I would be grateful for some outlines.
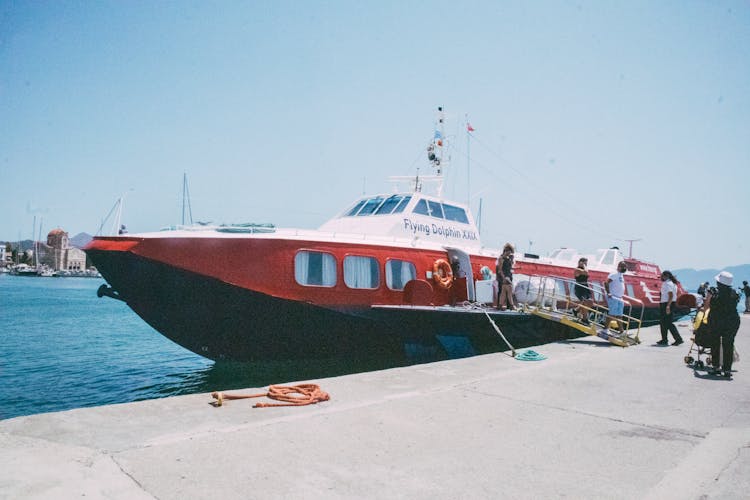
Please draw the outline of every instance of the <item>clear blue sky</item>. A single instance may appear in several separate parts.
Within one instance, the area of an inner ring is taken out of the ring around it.
[[[476,130],[471,146],[471,202],[475,212],[481,198],[484,245],[496,247],[508,240],[542,255],[561,245],[588,251],[623,243],[617,239],[639,238],[634,254],[668,268],[718,268],[750,262],[750,3],[737,1],[569,1],[507,2],[495,1],[259,2],[14,1],[0,3],[0,240],[31,239],[33,217],[43,218],[43,232],[59,226],[70,233],[95,232],[118,197],[126,193],[123,221],[131,232],[149,231],[180,222],[183,172],[188,174],[194,219],[219,223],[270,222],[280,226],[314,228],[362,194],[389,191],[386,176],[426,171],[424,149],[432,135],[435,107],[445,106],[454,140],[448,194],[467,200],[465,114]]]

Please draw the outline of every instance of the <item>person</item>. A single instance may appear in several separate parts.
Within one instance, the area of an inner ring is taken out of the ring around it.
[[[590,309],[593,305],[591,298],[591,291],[588,280],[589,274],[587,268],[587,258],[581,257],[578,262],[578,266],[574,271],[574,276],[575,282],[574,293],[579,300],[580,304],[575,311],[578,317],[584,324],[588,324],[589,322],[588,318]]]
[[[510,243],[506,243],[503,248],[503,252],[499,257],[496,264],[496,273],[499,291],[498,305],[498,309],[502,310],[506,310],[509,304],[512,311],[516,309],[513,296],[512,268],[514,259],[514,248]]]
[[[609,312],[606,321],[606,325],[609,325],[611,321],[615,321],[619,333],[622,334],[624,331],[621,318],[624,310],[624,302],[623,297],[625,290],[624,273],[628,270],[624,261],[619,261],[616,272],[609,274],[607,279],[604,284]]]
[[[745,295],[745,309],[744,314],[750,314],[750,285],[748,285],[748,281],[743,281],[743,286],[742,291]]]
[[[453,255],[450,264],[453,276],[453,283],[451,287],[451,305],[454,307],[462,293],[459,290],[459,286],[457,282],[461,283],[460,278],[466,278],[466,274],[462,270],[460,264],[458,255]]]
[[[673,345],[677,346],[683,343],[683,339],[674,323],[674,316],[673,316],[678,287],[678,281],[670,271],[666,270],[661,273],[662,288],[661,286],[660,311],[660,322],[661,340],[655,343],[658,345],[668,345],[668,332],[671,332],[674,339]]]
[[[700,285],[697,290],[697,294],[704,298],[706,297],[706,294],[709,288],[709,282],[705,282]]]
[[[731,374],[734,351],[734,339],[739,328],[740,320],[737,305],[739,301],[739,295],[732,287],[733,275],[726,271],[722,271],[715,277],[718,287],[710,292],[710,312],[708,318],[708,326],[712,336],[711,355],[713,368],[709,373],[713,375],[720,375],[723,367],[723,377],[731,378]]]

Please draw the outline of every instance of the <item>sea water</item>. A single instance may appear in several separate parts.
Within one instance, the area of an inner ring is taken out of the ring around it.
[[[192,353],[168,340],[149,326],[122,302],[106,297],[99,299],[95,293],[104,280],[92,278],[68,278],[22,277],[0,274],[0,419],[32,414],[127,402],[186,394],[255,387],[306,379],[309,374],[294,365],[259,366],[248,363],[216,363]]]
[[[202,390],[214,363],[181,348],[160,335],[140,319],[121,301],[96,297],[96,290],[105,281],[92,278],[55,278],[0,275],[0,407],[0,419],[16,416],[189,393]]]

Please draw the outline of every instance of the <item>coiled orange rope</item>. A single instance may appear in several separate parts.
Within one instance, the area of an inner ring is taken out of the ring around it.
[[[330,398],[329,394],[325,392],[316,384],[302,384],[294,386],[289,386],[273,385],[269,386],[268,392],[248,395],[238,394],[225,394],[221,392],[214,392],[210,395],[217,401],[213,403],[217,407],[223,405],[223,400],[231,400],[261,397],[266,397],[278,401],[282,401],[282,403],[256,403],[253,408],[275,407],[286,406],[301,406],[313,404],[324,401],[328,401]]]

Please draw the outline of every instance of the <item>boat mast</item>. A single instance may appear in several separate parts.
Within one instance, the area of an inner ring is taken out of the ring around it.
[[[36,230],[36,215],[34,215],[33,220],[32,236],[33,248],[34,267],[38,267],[37,260],[37,251]]]
[[[445,159],[444,152],[444,146],[445,134],[444,129],[445,115],[442,106],[439,106],[433,139],[427,149],[428,159],[431,165],[436,171],[435,179],[437,182],[437,196],[442,196],[444,163]]]
[[[37,269],[39,268],[40,264],[38,256],[38,252],[40,247],[39,244],[40,239],[41,241],[42,234],[43,218],[40,218],[40,223],[38,231],[38,237],[35,241],[35,262]]]
[[[190,224],[193,225],[192,209],[191,208],[187,177],[186,173],[184,173],[183,178],[182,208],[182,225],[185,226],[185,218],[186,200],[187,202],[187,207],[189,216]]]

